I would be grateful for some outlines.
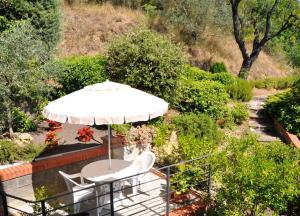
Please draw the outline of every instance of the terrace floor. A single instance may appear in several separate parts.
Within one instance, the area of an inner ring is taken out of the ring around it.
[[[142,184],[137,196],[136,201],[133,201],[132,196],[132,188],[124,188],[124,194],[126,198],[121,204],[119,200],[115,204],[115,216],[129,216],[133,215],[137,216],[142,215],[150,216],[159,215],[165,215],[166,211],[166,180],[163,178],[151,172],[149,175],[149,183]],[[80,211],[83,212],[87,211],[91,215],[97,215],[95,208],[96,207],[96,203],[94,199],[89,201],[81,204],[81,208]],[[32,205],[19,202],[10,202],[9,205],[18,209],[21,209],[27,212],[32,212]],[[65,204],[72,203],[72,197],[68,196],[68,197],[60,197],[59,204]],[[68,212],[61,209],[54,212],[53,211],[53,215],[64,215],[73,214],[72,209]],[[110,215],[110,209],[103,208],[100,214],[101,216]],[[15,211],[10,211],[14,215],[20,215]],[[174,205],[171,205],[171,209],[175,207]]]

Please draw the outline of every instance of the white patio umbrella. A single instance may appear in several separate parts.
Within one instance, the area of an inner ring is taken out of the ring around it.
[[[146,121],[163,115],[168,109],[168,103],[157,97],[137,89],[131,87],[126,85],[108,81],[102,83],[98,83],[93,85],[87,86],[80,90],[69,94],[49,103],[43,110],[43,114],[47,119],[63,123],[90,125],[108,125],[108,146],[109,168],[111,168],[111,142],[110,138],[111,132],[111,124],[121,124],[142,121]]]

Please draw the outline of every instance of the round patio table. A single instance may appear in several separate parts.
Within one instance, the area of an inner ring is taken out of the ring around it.
[[[88,180],[99,184],[116,180],[128,177],[139,173],[138,167],[128,161],[116,159],[111,159],[111,169],[109,169],[109,160],[104,160],[96,161],[84,166],[81,172],[82,177]],[[113,188],[115,192],[114,193],[114,202],[124,198],[124,197],[121,191],[122,185],[122,180],[114,182]],[[136,187],[137,180],[137,176],[131,177],[133,184],[132,190],[133,192],[133,200],[136,200],[137,190],[137,185]],[[109,185],[105,184],[100,187],[100,194],[106,193],[110,193]],[[109,202],[109,194],[107,194],[101,204],[105,204]],[[126,180],[128,179],[124,179],[123,182]]]
[[[102,160],[94,162],[91,163],[83,167],[83,168],[81,172],[82,177],[83,177],[88,180],[97,183],[102,182],[106,182],[115,180],[138,174],[138,167],[137,167],[130,162],[128,161],[116,159],[112,159],[111,162],[111,169],[109,169],[109,161],[107,160]]]

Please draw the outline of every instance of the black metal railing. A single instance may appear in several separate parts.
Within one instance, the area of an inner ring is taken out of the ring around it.
[[[73,215],[87,213],[84,215],[97,215],[98,212],[100,216],[111,215],[135,215],[145,211],[149,211],[156,215],[169,215],[171,211],[191,204],[200,200],[210,198],[211,190],[211,167],[207,162],[207,156],[199,158],[174,164],[160,168],[144,173],[141,173],[123,178],[99,184],[73,192],[61,193],[42,200],[34,201],[25,199],[0,191],[0,195],[2,198],[2,211],[3,215],[8,216],[12,212],[20,213],[23,215],[39,215],[46,216],[58,211],[65,211],[61,214]],[[187,187],[192,190],[200,191],[202,196],[195,196],[180,203],[174,203],[171,197],[181,185],[182,182],[188,185]],[[76,194],[83,193],[88,190],[94,191],[91,196],[76,202],[72,199]],[[152,173],[151,177],[140,183],[126,185],[127,182],[133,182],[130,180]],[[147,187],[147,190],[141,190],[136,193],[128,193],[128,190],[136,190],[135,187]],[[80,211],[74,213],[75,205],[80,205]],[[12,204],[17,201],[19,205]],[[189,184],[190,180],[194,184]]]

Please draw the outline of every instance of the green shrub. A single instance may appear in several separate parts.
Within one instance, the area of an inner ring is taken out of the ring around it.
[[[251,85],[257,88],[262,89],[273,89],[271,88],[278,89],[286,89],[292,87],[294,82],[295,82],[296,78],[295,76],[288,76],[290,77],[276,78],[267,78],[259,80],[252,80],[250,81]]]
[[[171,134],[172,125],[162,123],[157,126],[159,127],[156,127],[156,131],[152,141],[153,145],[157,147],[160,147],[166,144],[166,143],[169,139]]]
[[[248,108],[247,105],[246,105],[242,103],[236,103],[233,108],[231,112],[233,119],[234,123],[238,124],[239,125],[243,123],[243,121],[247,120],[249,116]]]
[[[216,62],[215,64],[214,62],[210,68],[210,72],[215,73],[228,72],[226,65],[222,62]]]
[[[271,210],[276,216],[280,212],[286,211],[289,203],[295,201],[300,194],[299,183],[300,165],[299,167],[300,154],[299,150],[288,146],[280,142],[267,143],[261,144],[253,137],[246,137],[241,139],[232,139],[227,147],[216,155],[218,155],[212,162],[215,183],[218,187],[216,193],[216,202],[219,215],[264,215]]]
[[[242,79],[237,78],[234,84],[232,84],[227,87],[227,91],[232,99],[245,102],[251,100],[253,95],[252,94],[252,88],[251,84],[247,81]]]
[[[210,79],[214,81],[217,81],[226,86],[231,85],[235,83],[235,79],[232,75],[232,74],[225,72],[219,72],[221,73],[212,74]]]
[[[99,56],[81,56],[79,57],[73,57],[60,60],[57,62],[58,68],[58,81],[62,86],[59,90],[61,94],[67,94],[78,90],[88,85],[89,85],[105,81],[108,78],[105,71],[106,61],[105,57]]]
[[[186,113],[173,118],[173,120],[172,121],[179,133],[180,134],[192,134],[197,138],[202,138],[218,142],[219,140],[218,128],[214,120],[209,116],[205,114]]]
[[[292,89],[288,91],[276,94],[277,95],[269,96],[265,104],[265,108],[267,112],[271,117],[275,117],[288,131],[293,133],[299,136],[300,138],[300,85],[300,81],[296,81]]]
[[[190,65],[186,65],[188,66],[185,66],[185,70],[184,74],[183,74],[185,78],[196,81],[196,80],[199,81],[206,80],[210,80],[212,76],[212,74],[206,71],[204,71],[196,67],[191,67]]]
[[[19,155],[19,151],[18,147],[14,142],[7,140],[0,140],[0,164],[5,164],[14,162],[20,158]]]
[[[14,131],[21,132],[25,132],[34,131],[36,128],[37,127],[35,123],[33,118],[24,112],[19,108],[15,108],[17,107],[13,108],[11,114],[12,114],[12,118],[13,126]]]
[[[182,158],[187,160],[192,158],[196,158],[211,153],[216,147],[220,141],[222,136],[214,120],[209,116],[204,114],[187,113],[189,114],[184,114],[174,118],[173,122],[178,133],[178,137],[179,151]]]
[[[30,143],[28,144],[22,148],[20,153],[22,160],[28,161],[32,161],[34,159],[41,153],[45,150],[46,146],[46,144],[40,144]]]
[[[200,81],[182,80],[180,92],[180,97],[181,99],[179,104],[177,105],[180,110],[187,112],[195,112],[206,113],[210,115],[216,119],[221,118],[224,114],[224,108],[229,99],[229,95],[228,95],[224,86],[218,82],[214,81]]]
[[[107,69],[109,77],[114,81],[123,82],[139,89],[153,94],[157,96],[161,97],[170,102],[175,100],[175,94],[178,84],[178,80],[184,69],[185,58],[181,49],[170,41],[168,38],[152,31],[143,29],[139,29],[122,36],[113,42],[112,42],[108,49],[108,64]]]

